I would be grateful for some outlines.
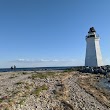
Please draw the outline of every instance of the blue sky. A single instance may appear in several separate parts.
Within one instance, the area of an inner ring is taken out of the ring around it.
[[[110,47],[109,43],[110,39],[110,5],[109,7],[110,2],[109,0],[103,1],[105,0],[91,0],[93,1],[85,0],[30,0],[0,0],[0,67],[9,67],[14,64],[18,67],[47,66],[65,66],[84,65],[86,46],[85,36],[86,36],[88,31],[91,26],[94,26],[97,32],[101,38],[100,44],[103,57],[104,64],[110,64],[110,58],[109,51]]]

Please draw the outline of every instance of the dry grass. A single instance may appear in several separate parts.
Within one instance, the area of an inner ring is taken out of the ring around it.
[[[101,104],[107,107],[110,107],[110,92],[108,97],[107,93],[104,91],[105,90],[99,87],[97,88],[96,84],[97,86],[97,82],[99,82],[100,78],[104,77],[103,76],[95,75],[90,75],[92,74],[85,76],[81,75],[78,80],[78,83],[81,88],[85,89],[85,91],[94,97],[101,103],[103,103]]]

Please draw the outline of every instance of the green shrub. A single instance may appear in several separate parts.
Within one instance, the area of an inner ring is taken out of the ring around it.
[[[23,82],[16,82],[18,83],[14,83],[17,85],[23,84]]]
[[[20,100],[19,104],[22,105],[24,104],[22,103],[24,103],[26,99],[21,99],[23,100]]]
[[[48,90],[48,88],[45,84],[41,86],[42,90]]]

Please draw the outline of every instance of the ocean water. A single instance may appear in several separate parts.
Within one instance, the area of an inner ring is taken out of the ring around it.
[[[11,70],[11,68],[2,68],[1,67],[0,72],[5,72],[18,71],[38,71],[51,70],[65,70],[72,67],[73,66],[68,66],[66,67],[40,67],[26,68],[16,68],[15,70]]]
[[[99,86],[104,88],[110,91],[110,82],[108,82],[110,79],[106,78],[104,78],[100,80],[98,84]]]

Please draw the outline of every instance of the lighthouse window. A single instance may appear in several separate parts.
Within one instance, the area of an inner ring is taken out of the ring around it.
[[[90,35],[90,37],[95,37],[95,35]]]
[[[95,37],[95,35],[91,35],[86,38]]]

